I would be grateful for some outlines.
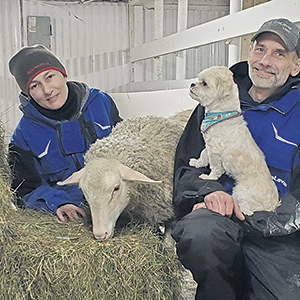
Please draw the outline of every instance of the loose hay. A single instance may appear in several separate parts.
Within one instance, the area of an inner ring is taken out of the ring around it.
[[[166,250],[163,244],[150,228],[145,225],[133,225],[121,230],[116,237],[107,242],[103,243],[94,240],[91,232],[87,231],[83,223],[73,223],[69,222],[62,224],[48,214],[44,214],[30,211],[12,213],[1,225],[0,250],[1,254],[0,289],[7,299],[76,299],[80,300],[89,299],[177,299],[180,292],[180,282],[176,275],[178,267],[174,251]]]
[[[147,300],[163,299],[170,300],[178,299],[181,287],[179,276],[179,266],[175,251],[165,248],[164,244],[149,226],[132,224],[117,231],[114,238],[104,243],[94,240],[93,235],[82,221],[60,223],[56,216],[46,213],[19,209],[15,211],[11,205],[13,195],[9,188],[9,185],[6,166],[1,169],[0,183],[0,288],[2,299],[7,300],[55,299],[86,300],[108,300],[113,299],[132,300],[136,299]],[[4,157],[0,157],[1,162],[5,161]]]

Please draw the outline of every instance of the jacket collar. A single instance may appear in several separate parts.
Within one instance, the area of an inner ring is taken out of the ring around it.
[[[252,110],[258,110],[265,111],[271,108],[282,114],[286,114],[287,113],[300,101],[300,97],[299,92],[297,88],[293,88],[292,90],[287,93],[280,99],[279,100],[264,104],[265,103],[263,103],[258,106],[252,108]]]

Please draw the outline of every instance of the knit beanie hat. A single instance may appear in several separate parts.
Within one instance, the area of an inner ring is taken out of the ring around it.
[[[67,76],[65,68],[57,57],[45,47],[42,45],[36,45],[34,46],[24,47],[11,58],[9,62],[9,69],[11,73],[15,78],[19,86],[24,93],[28,95],[28,91],[29,85],[35,76],[46,70],[50,69],[54,69],[61,72],[66,78]]]

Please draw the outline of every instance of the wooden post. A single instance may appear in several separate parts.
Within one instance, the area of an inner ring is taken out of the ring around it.
[[[164,0],[155,0],[154,3],[154,37],[155,39],[159,39],[163,37],[163,22],[164,4]],[[163,70],[162,57],[155,57],[154,60],[154,80],[157,81],[161,81],[163,76]]]
[[[177,30],[178,32],[187,29],[187,25],[188,7],[188,0],[178,0],[178,15]],[[186,67],[186,51],[185,50],[177,52],[176,61],[176,80],[181,80],[185,79]]]

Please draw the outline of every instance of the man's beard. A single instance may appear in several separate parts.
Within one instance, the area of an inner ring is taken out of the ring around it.
[[[272,68],[265,68],[255,63],[250,66],[249,71],[249,76],[252,81],[252,82],[256,87],[261,88],[266,88],[264,89],[273,88],[277,86],[278,86],[277,77],[278,73],[276,69]],[[266,76],[258,72],[262,71],[267,72]]]

